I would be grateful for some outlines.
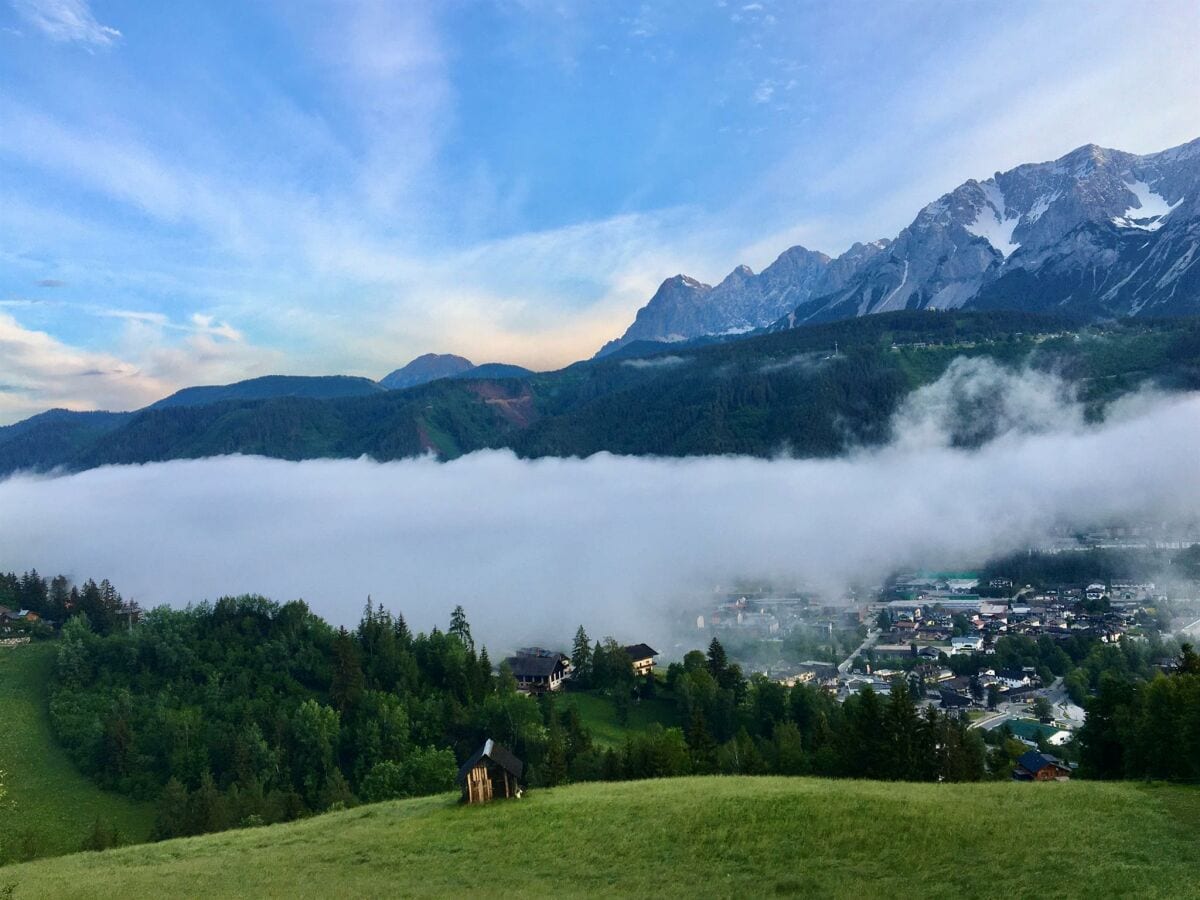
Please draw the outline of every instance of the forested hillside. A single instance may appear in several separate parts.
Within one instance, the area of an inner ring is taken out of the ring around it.
[[[433,452],[445,459],[483,448],[509,447],[522,456],[585,455],[600,451],[628,454],[686,455],[719,454],[830,456],[853,446],[878,444],[888,438],[891,417],[908,393],[937,379],[957,356],[984,356],[1008,366],[1027,366],[1057,372],[1077,385],[1081,398],[1094,406],[1150,382],[1168,390],[1200,388],[1200,324],[1194,319],[1128,322],[1082,327],[1060,318],[1008,312],[909,312],[874,316],[703,346],[641,347],[651,355],[618,355],[524,378],[443,380],[406,390],[330,399],[283,397],[266,400],[231,400],[184,407],[148,409],[130,416],[99,421],[66,413],[0,430],[0,474],[23,468],[78,468],[244,452],[289,459],[369,456],[382,461]]]

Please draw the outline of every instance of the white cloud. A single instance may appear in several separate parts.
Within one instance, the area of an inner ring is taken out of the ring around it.
[[[122,36],[120,31],[97,21],[86,0],[10,0],[15,11],[29,24],[54,41],[79,43],[92,47],[110,47]]]
[[[91,409],[108,407],[120,409],[143,405],[162,395],[164,385],[145,376],[135,365],[112,354],[91,352],[68,346],[44,332],[24,329],[11,315],[0,313],[0,416],[0,422],[12,421],[52,407]]]
[[[124,327],[113,352],[100,352],[72,346],[44,332],[23,327],[12,315],[0,312],[0,424],[16,421],[50,408],[128,410],[142,407],[187,385],[198,383],[221,383],[268,372],[279,363],[279,353],[246,344],[235,328],[201,315],[191,325],[174,323],[161,314],[120,311],[100,311],[96,314],[123,319]]]
[[[775,83],[768,79],[759,83],[753,94],[753,99],[756,104],[764,104],[770,102],[775,91]]]
[[[1053,425],[1034,433],[1013,429],[976,451],[953,449],[944,441],[902,444],[835,460],[593,458],[523,461],[506,452],[482,452],[445,465],[426,459],[380,464],[365,459],[292,462],[240,457],[100,469],[61,478],[15,477],[0,483],[0,543],[13,567],[107,578],[145,605],[182,604],[231,593],[261,592],[282,601],[301,597],[335,623],[353,624],[368,592],[424,628],[443,623],[452,605],[464,603],[478,634],[491,643],[567,640],[581,621],[593,632],[642,641],[664,633],[679,604],[702,602],[715,585],[753,576],[810,583],[836,598],[847,583],[870,583],[898,567],[975,565],[990,555],[1018,551],[1055,533],[1113,523],[1194,521],[1200,494],[1195,448],[1200,440],[1200,395],[1149,398],[1103,426]],[[1021,405],[1021,377],[1012,377],[1013,405]]]
[[[672,368],[687,362],[688,358],[671,355],[646,358],[640,358],[624,360],[622,365],[636,369]]]

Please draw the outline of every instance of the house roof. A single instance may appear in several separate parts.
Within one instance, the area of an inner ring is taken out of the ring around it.
[[[1029,750],[1017,759],[1017,766],[1031,773],[1035,773],[1049,766],[1054,766],[1064,769],[1068,768],[1061,760],[1035,750]]]
[[[518,679],[536,677],[548,677],[560,668],[564,668],[565,664],[556,656],[534,656],[521,654],[516,656],[507,658],[506,661],[513,673]]]
[[[485,759],[502,767],[519,780],[523,773],[523,763],[509,751],[489,738],[478,751],[469,758],[459,769],[457,780],[461,784],[473,768]]]
[[[658,652],[645,643],[640,643],[633,645],[629,645],[623,648],[627,655],[633,660],[641,660],[657,656]]]

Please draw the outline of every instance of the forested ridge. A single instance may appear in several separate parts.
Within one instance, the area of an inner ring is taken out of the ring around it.
[[[369,456],[382,461],[434,452],[446,460],[477,449],[507,447],[526,457],[586,455],[600,451],[673,456],[715,454],[826,456],[888,440],[891,417],[908,393],[937,379],[957,356],[984,356],[1009,367],[1029,366],[1059,373],[1078,387],[1080,398],[1092,408],[1149,382],[1168,390],[1200,388],[1200,321],[1183,319],[1080,326],[1066,319],[1013,312],[909,312],[873,316],[742,339],[697,345],[640,345],[613,357],[577,363],[559,371],[520,378],[443,380],[405,390],[332,398],[286,396],[259,400],[237,399],[155,408],[122,415],[55,413],[0,430],[0,473],[23,469],[84,469],[110,463],[131,463],[245,452],[286,459]]]

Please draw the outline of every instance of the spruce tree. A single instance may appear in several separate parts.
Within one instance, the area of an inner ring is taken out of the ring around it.
[[[686,736],[694,771],[698,774],[715,774],[717,767],[717,745],[710,732],[705,721],[702,709],[697,705],[693,710]]]
[[[357,646],[343,626],[334,639],[334,654],[332,683],[330,689],[330,696],[338,710],[343,713],[355,705],[362,696],[364,685],[364,678]]]
[[[471,634],[470,627],[462,604],[455,607],[452,613],[448,633],[460,640],[464,647],[474,650],[474,643]]]
[[[571,662],[574,669],[573,680],[582,688],[590,687],[592,678],[592,652],[589,637],[581,623],[575,635],[571,657]]]
[[[407,649],[411,647],[413,636],[402,613],[397,613],[394,623],[394,631],[397,642],[402,648]]]
[[[707,659],[707,665],[710,673],[718,684],[724,685],[726,678],[726,672],[728,664],[725,650],[717,638],[713,637],[708,648]]]

